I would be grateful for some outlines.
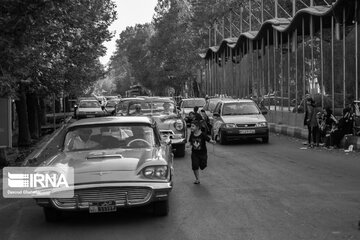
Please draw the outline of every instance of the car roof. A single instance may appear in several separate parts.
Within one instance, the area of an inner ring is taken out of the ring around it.
[[[246,103],[250,103],[254,102],[253,100],[249,99],[223,99],[219,101],[222,101],[220,102],[227,103],[235,103],[239,102]]]
[[[233,98],[229,97],[225,97],[223,98],[219,97],[215,97],[213,98],[209,98],[208,101],[218,100],[222,101],[229,100],[235,100]]]
[[[182,101],[195,100],[204,100],[205,102],[205,98],[186,98],[181,100],[184,100]]]
[[[161,102],[165,102],[174,103],[174,101],[168,98],[164,97],[147,97],[149,98],[144,98],[134,99],[134,103],[135,102],[138,100],[148,102],[157,102],[157,101]]]
[[[113,116],[115,117],[108,117],[88,118],[79,120],[69,125],[68,128],[76,127],[81,126],[96,125],[100,125],[105,124],[103,125],[112,124],[124,124],[128,123],[132,124],[134,123],[147,124],[151,124],[154,122],[149,117],[145,116],[125,116],[117,117]]]
[[[84,99],[80,100],[80,102],[100,102],[98,100],[92,99]]]

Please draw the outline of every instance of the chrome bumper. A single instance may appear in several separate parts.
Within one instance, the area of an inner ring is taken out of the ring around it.
[[[43,199],[36,199],[37,204],[43,207],[52,207],[61,210],[73,210],[71,211],[85,210],[89,209],[91,203],[110,201],[115,201],[115,205],[120,208],[145,205],[156,201],[160,201],[168,199],[172,186],[172,182],[166,183],[152,183],[147,185],[135,183],[130,185],[120,184],[117,185],[111,184],[104,186],[99,185],[95,186],[90,185],[80,186],[75,189],[74,196],[73,198],[65,198]]]

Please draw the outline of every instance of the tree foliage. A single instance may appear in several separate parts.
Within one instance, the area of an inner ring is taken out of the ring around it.
[[[39,96],[51,93],[58,94],[62,92],[74,95],[82,93],[104,74],[104,70],[99,61],[99,57],[105,55],[105,48],[101,45],[104,41],[109,40],[112,35],[107,28],[115,19],[116,14],[114,10],[115,6],[112,0],[58,0],[1,0],[0,11],[0,95],[10,95],[18,99],[17,107],[24,112],[19,112],[19,117],[25,116],[27,111],[25,92],[36,94],[32,102],[38,104]],[[19,126],[24,131],[28,131],[26,126]],[[28,144],[29,140],[25,139],[22,143]],[[18,122],[26,125],[27,120]],[[39,118],[32,117],[28,121]],[[26,133],[18,136],[28,136]]]
[[[117,50],[112,59],[111,68],[117,71],[117,79],[118,90],[125,91],[127,86],[124,81],[141,84],[149,88],[156,94],[165,94],[166,87],[174,87],[178,93],[184,87],[184,83],[194,79],[203,63],[198,54],[204,52],[209,46],[209,38],[213,38],[214,24],[218,23],[218,29],[223,23],[229,30],[229,18],[230,12],[240,13],[240,9],[243,8],[243,18],[248,22],[249,14],[249,0],[158,0],[152,23],[128,28],[120,34],[117,43]],[[261,0],[251,1],[252,16],[252,30],[260,29],[260,23],[255,19],[261,19]],[[292,15],[292,0],[278,0],[278,18],[288,18]],[[263,1],[265,11],[263,20],[273,18],[275,14],[275,0]],[[296,1],[296,10],[300,9],[310,5],[310,0]],[[314,5],[325,5],[325,0],[315,0]],[[240,20],[236,18],[234,13],[233,23],[238,25]],[[243,31],[248,31],[249,26],[244,23]],[[225,32],[225,37],[230,37],[229,32]],[[336,0],[326,0],[331,4]],[[209,27],[213,33],[209,36]],[[236,37],[239,31],[232,36]],[[118,64],[123,64],[122,69]]]

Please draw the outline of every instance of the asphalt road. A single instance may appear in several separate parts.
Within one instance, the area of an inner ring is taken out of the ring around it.
[[[189,148],[185,158],[175,158],[175,185],[171,195],[169,217],[153,217],[150,211],[146,208],[122,210],[114,214],[67,214],[62,222],[49,224],[44,221],[41,208],[36,206],[32,200],[0,199],[0,239],[177,239],[181,240],[196,239],[292,240],[302,239],[307,240],[360,239],[360,232],[357,225],[360,218],[360,153],[345,154],[342,150],[326,150],[320,149],[302,150],[301,141],[281,135],[271,135],[269,145],[258,142],[245,143],[241,142],[224,146],[208,144],[209,159],[208,168],[201,172],[201,185],[193,185],[194,176],[191,170]]]

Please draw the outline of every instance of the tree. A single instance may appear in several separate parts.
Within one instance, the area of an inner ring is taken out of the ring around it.
[[[22,119],[28,112],[34,128],[39,127],[33,122],[40,118],[36,116],[37,111],[27,111],[25,91],[30,98],[34,98],[32,103],[39,104],[39,96],[54,93],[58,94],[65,91],[78,93],[104,74],[103,66],[99,63],[98,57],[104,55],[105,51],[102,42],[109,39],[112,34],[106,29],[115,19],[114,3],[110,0],[100,1],[64,0],[60,1],[44,0],[20,1],[3,0],[0,9],[1,13],[0,18],[0,53],[2,57],[0,61],[0,77],[4,80],[1,87],[10,94],[18,97],[17,104],[19,112],[19,132],[19,144],[28,145],[30,141],[27,133],[21,135],[22,131],[29,132],[28,128],[26,119]],[[37,137],[35,133],[39,129],[34,129],[32,136]],[[41,109],[37,105],[35,109]]]

